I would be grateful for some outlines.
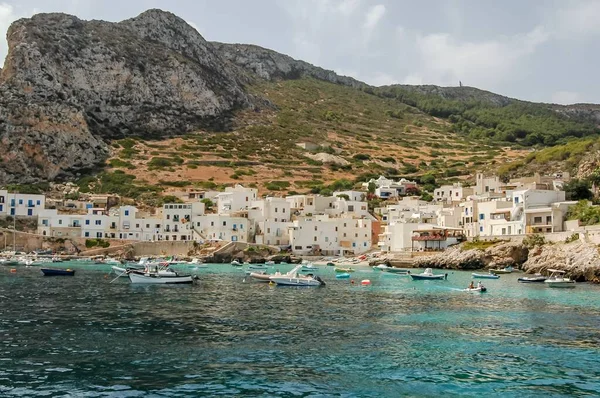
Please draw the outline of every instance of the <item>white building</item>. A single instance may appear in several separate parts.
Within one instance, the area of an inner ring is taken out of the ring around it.
[[[388,225],[379,237],[379,241],[378,245],[381,251],[388,252],[435,251],[444,250],[453,245],[460,243],[463,239],[463,233],[461,228],[440,227],[436,225],[419,223],[399,223],[401,222]]]
[[[158,237],[158,240],[179,241],[185,241],[194,240],[194,221],[199,217],[204,216],[205,205],[201,202],[192,202],[194,203],[174,204],[165,204],[162,209],[161,226],[161,232]]]
[[[461,183],[456,183],[452,185],[444,185],[440,187],[435,189],[433,195],[434,201],[439,202],[449,203],[456,202],[460,202],[467,199],[467,197],[474,194],[474,189],[471,187],[463,187]]]
[[[418,188],[417,182],[402,178],[401,180],[397,181],[381,176],[379,178],[370,180],[362,184],[362,187],[366,190],[368,190],[370,184],[374,184],[376,188],[375,191],[375,195],[383,199],[394,198],[410,194],[410,191]]]
[[[289,229],[290,243],[292,252],[297,255],[354,255],[366,252],[372,248],[372,221],[368,219],[357,219],[348,217],[332,218],[328,215],[300,216]]]
[[[248,219],[250,222],[250,233],[254,235],[254,239],[257,244],[261,244],[281,246],[289,246],[289,236],[288,231],[291,224],[291,202],[283,198],[269,197],[263,200],[253,202],[251,207],[248,211]]]
[[[10,193],[6,190],[0,190],[0,216],[7,216],[5,215],[14,216],[38,216],[40,212],[45,209],[45,196],[41,195]]]
[[[253,188],[246,188],[239,184],[236,184],[235,187],[227,187],[224,192],[222,192],[216,195],[218,214],[229,214],[249,209],[251,203],[257,199],[258,190]]]
[[[194,230],[199,234],[201,238],[211,240],[220,240],[238,242],[249,242],[250,224],[247,218],[216,214],[207,214],[193,218],[193,224]]]
[[[489,192],[498,193],[502,191],[502,185],[503,185],[498,176],[485,177],[483,173],[476,173],[476,184],[474,188],[474,194],[479,195],[484,194]]]

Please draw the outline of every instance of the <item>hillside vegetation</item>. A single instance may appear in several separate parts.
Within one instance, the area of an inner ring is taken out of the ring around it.
[[[262,192],[280,193],[311,192],[328,193],[336,189],[348,189],[370,177],[380,175],[418,179],[427,174],[428,190],[433,189],[432,181],[440,182],[468,178],[474,170],[497,165],[526,155],[525,151],[514,151],[496,144],[457,135],[447,121],[430,115],[409,104],[399,104],[396,99],[377,96],[357,89],[308,78],[272,82],[260,81],[248,89],[254,94],[268,99],[275,108],[238,113],[237,128],[230,132],[199,132],[157,141],[130,138],[113,142],[113,154],[107,163],[109,168],[134,177],[130,181],[135,184],[160,186],[168,190],[195,186],[214,190],[236,182],[257,187]],[[302,149],[297,143],[317,144],[318,148],[311,150]],[[103,184],[93,184],[90,189],[99,189]],[[313,160],[319,152],[322,160]]]

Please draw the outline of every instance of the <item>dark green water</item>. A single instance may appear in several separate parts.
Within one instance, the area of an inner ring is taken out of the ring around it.
[[[456,291],[469,283],[470,273],[453,273],[446,282],[413,282],[406,278],[367,270],[353,274],[353,280],[371,278],[373,285],[366,288],[335,280],[331,267],[320,274],[329,284],[322,288],[280,288],[244,281],[243,272],[226,265],[211,265],[208,270],[195,270],[202,280],[198,286],[132,286],[124,279],[109,285],[108,267],[71,264],[77,271],[75,277],[43,277],[36,268],[19,268],[15,275],[0,267],[0,396],[181,397],[212,396],[330,396],[367,397],[426,396],[598,396],[600,392],[600,287],[580,283],[575,290],[550,289],[543,286],[517,284],[517,275],[507,275],[496,281],[484,281],[490,291],[484,295]]]

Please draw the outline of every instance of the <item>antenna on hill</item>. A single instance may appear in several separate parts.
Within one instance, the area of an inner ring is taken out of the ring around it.
[[[459,87],[463,87],[462,81],[459,81]]]

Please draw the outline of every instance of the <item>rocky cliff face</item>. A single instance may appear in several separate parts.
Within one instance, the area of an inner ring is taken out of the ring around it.
[[[233,66],[221,58],[199,33],[175,15],[152,9],[135,18],[118,23],[98,21],[83,21],[73,16],[62,14],[41,14],[14,22],[7,33],[9,52],[0,76],[0,141],[4,150],[0,155],[0,183],[45,180],[72,174],[78,170],[94,167],[105,159],[108,149],[103,139],[118,138],[134,135],[149,137],[177,134],[200,128],[228,130],[234,111],[251,105],[253,99],[246,95]]]
[[[337,75],[335,72],[321,68],[300,60],[296,60],[286,55],[254,45],[238,44],[228,44],[216,42],[212,42],[215,49],[221,56],[244,70],[265,80],[288,79],[297,79],[303,77],[309,77],[338,84],[356,88],[368,87],[368,85],[350,77]]]
[[[415,260],[415,266],[426,268],[426,267],[448,269],[473,269],[496,268],[503,268],[509,266],[517,267],[524,263],[528,258],[528,249],[520,243],[506,242],[488,248],[484,250],[475,249],[463,250],[461,246],[457,246],[450,248],[444,252],[434,255],[421,258]]]

